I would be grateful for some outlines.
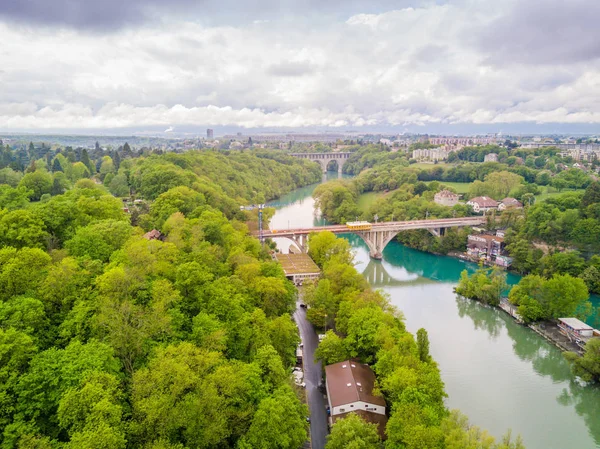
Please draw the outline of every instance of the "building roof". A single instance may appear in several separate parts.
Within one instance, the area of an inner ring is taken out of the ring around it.
[[[163,236],[161,232],[155,229],[154,229],[144,234],[144,236],[143,237],[148,240],[153,240],[157,239],[161,240]]]
[[[476,197],[469,200],[468,203],[475,203],[479,205],[479,207],[497,207],[499,203],[493,199],[489,197],[483,196],[479,196],[481,197]]]
[[[517,199],[509,197],[502,199],[500,202],[506,206],[511,206],[522,207],[522,203],[517,200]]]
[[[593,327],[590,326],[580,320],[576,318],[559,318],[559,321],[563,323],[576,330],[593,330]]]
[[[458,198],[458,194],[455,193],[448,190],[443,190],[435,194],[435,198],[445,198],[443,197],[450,198]]]
[[[284,254],[278,253],[274,255],[281,265],[286,275],[303,274],[320,274],[320,270],[308,254],[303,253],[297,254]]]
[[[504,238],[494,235],[483,234],[475,235],[472,234],[468,236],[468,240],[477,241],[481,241],[481,239],[485,240],[487,242],[493,241],[501,243],[504,242]]]
[[[326,376],[331,406],[334,407],[360,401],[371,403],[377,405],[386,406],[385,400],[381,397],[375,396],[372,393],[375,382],[375,375],[369,366],[355,361],[349,360],[333,364],[325,367]]]

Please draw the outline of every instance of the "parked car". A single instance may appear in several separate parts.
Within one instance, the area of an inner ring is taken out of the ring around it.
[[[307,308],[306,304],[305,303],[301,303],[298,305],[302,308]]]

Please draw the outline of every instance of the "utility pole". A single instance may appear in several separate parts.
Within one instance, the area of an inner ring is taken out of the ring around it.
[[[259,205],[240,206],[240,210],[245,211],[243,210],[248,210],[248,211],[256,209],[258,209],[258,219],[259,235],[259,239],[262,245],[263,242],[264,244],[263,227],[263,209],[265,208],[265,204],[257,204]]]
[[[378,214],[375,214],[374,217],[375,224],[376,223],[378,222]]]

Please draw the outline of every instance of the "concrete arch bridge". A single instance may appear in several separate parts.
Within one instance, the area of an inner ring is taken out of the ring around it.
[[[444,235],[446,229],[453,227],[461,227],[483,225],[487,222],[488,217],[483,216],[479,217],[469,217],[445,219],[418,220],[374,223],[369,230],[353,230],[344,225],[336,225],[294,229],[262,231],[262,238],[286,238],[292,240],[301,252],[308,252],[308,235],[314,232],[329,231],[337,235],[350,233],[355,234],[362,238],[369,248],[370,257],[377,259],[382,259],[382,252],[387,245],[398,233],[408,230],[426,229],[432,234],[438,237]]]

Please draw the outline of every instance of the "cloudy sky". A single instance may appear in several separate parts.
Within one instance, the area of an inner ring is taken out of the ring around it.
[[[483,132],[596,130],[600,124],[600,29],[596,22],[600,9],[599,0],[367,0],[52,0],[0,0],[0,132],[73,130],[80,132],[156,129],[190,130],[208,127],[331,130],[389,129],[427,132],[440,129]]]

